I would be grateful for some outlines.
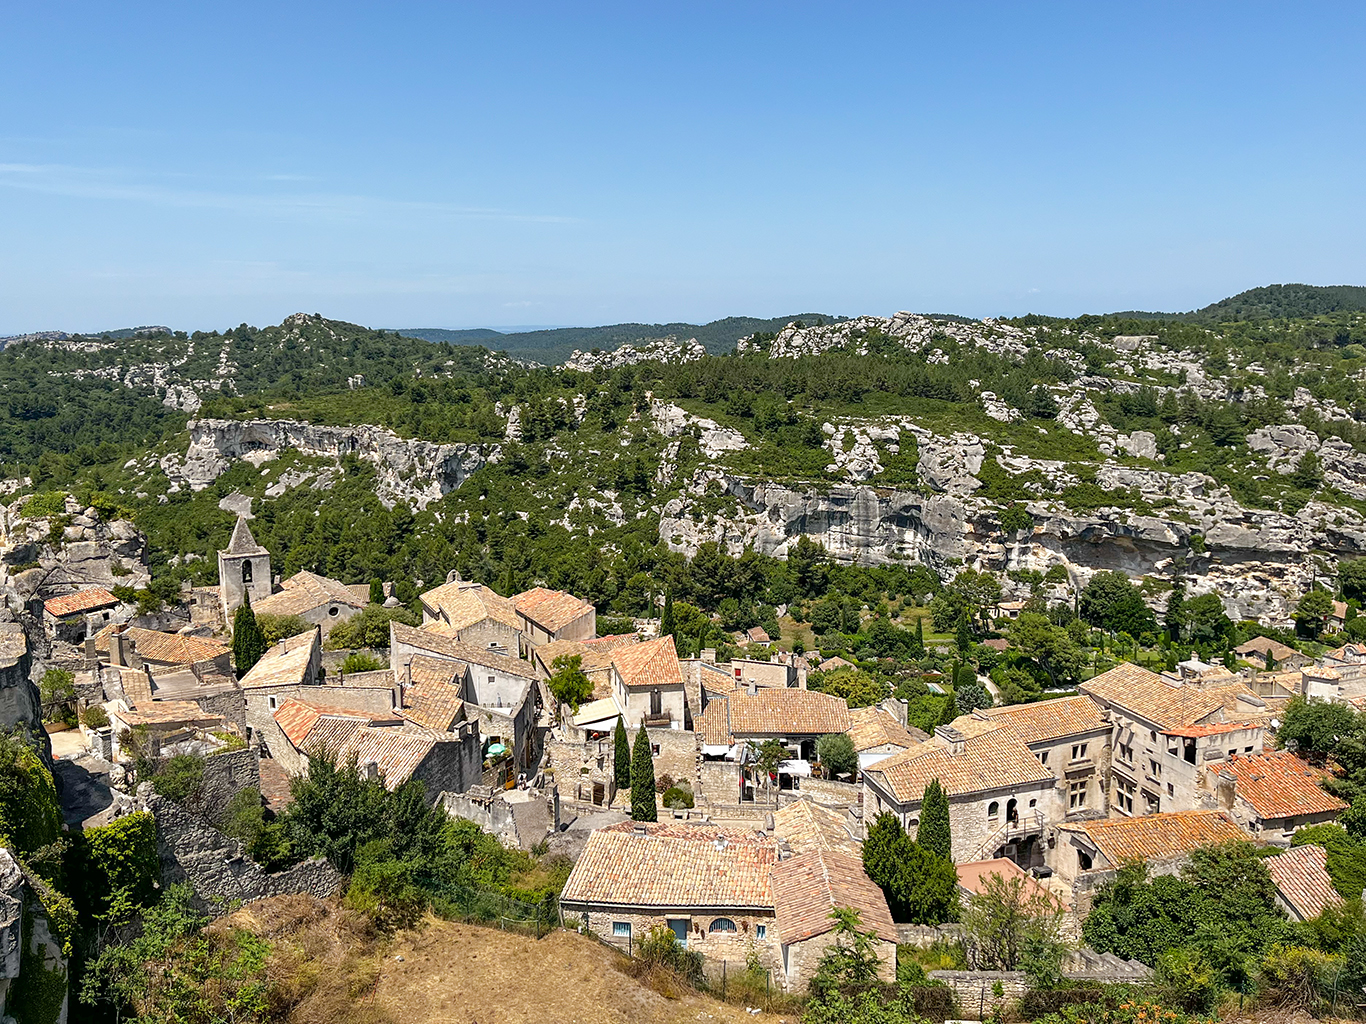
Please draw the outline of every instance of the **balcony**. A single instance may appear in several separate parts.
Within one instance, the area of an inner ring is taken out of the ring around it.
[[[666,709],[659,712],[645,715],[643,718],[643,724],[648,728],[659,727],[664,728],[671,727],[672,721],[672,712]]]

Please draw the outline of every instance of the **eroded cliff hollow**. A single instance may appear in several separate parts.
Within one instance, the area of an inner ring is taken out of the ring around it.
[[[338,459],[350,454],[374,464],[378,471],[378,495],[388,508],[401,501],[419,510],[458,487],[471,473],[501,457],[501,445],[444,444],[404,439],[382,427],[367,425],[342,427],[320,426],[293,420],[231,420],[205,419],[189,421],[191,440],[185,456],[167,455],[160,463],[174,490],[184,487],[198,491],[208,486],[235,461],[243,458],[259,464],[291,449],[306,455]]]

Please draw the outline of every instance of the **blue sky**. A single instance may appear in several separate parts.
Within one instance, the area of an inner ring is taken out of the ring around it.
[[[707,320],[732,314],[950,312],[977,315],[1193,308],[1251,286],[1273,282],[1366,283],[1362,53],[1366,7],[1358,4],[812,4],[20,3],[2,0],[0,17],[0,333],[161,323],[189,329],[273,323],[297,309],[387,327]]]

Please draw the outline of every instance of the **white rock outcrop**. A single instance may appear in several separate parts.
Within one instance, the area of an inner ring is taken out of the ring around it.
[[[373,463],[378,471],[377,495],[388,508],[402,501],[420,510],[462,484],[469,474],[501,457],[500,445],[441,444],[401,438],[385,428],[369,425],[342,427],[319,426],[292,420],[251,420],[241,421],[209,419],[189,422],[191,441],[184,456],[168,455],[159,464],[174,486],[199,491],[208,486],[236,460],[272,458],[287,450],[339,460],[348,454]]]

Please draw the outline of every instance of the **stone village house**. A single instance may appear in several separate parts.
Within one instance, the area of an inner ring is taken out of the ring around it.
[[[912,835],[918,826],[923,792],[932,779],[938,779],[949,801],[954,862],[976,861],[1005,855],[1027,867],[1043,864],[1043,841],[1047,826],[1062,820],[1055,770],[1042,764],[1024,741],[1003,722],[963,716],[951,726],[939,726],[932,738],[875,764],[863,773],[863,814],[867,827],[883,812],[892,813]]]
[[[738,970],[753,955],[784,991],[804,992],[824,952],[834,941],[830,912],[843,905],[858,910],[864,929],[874,932],[882,979],[889,982],[895,978],[896,931],[881,890],[867,878],[857,857],[818,847],[796,855],[785,853],[781,840],[760,831],[699,824],[625,822],[592,832],[560,898],[567,921],[572,914],[602,938],[626,948],[640,941],[652,928],[669,927],[680,942],[701,953],[714,972],[723,961]]]

